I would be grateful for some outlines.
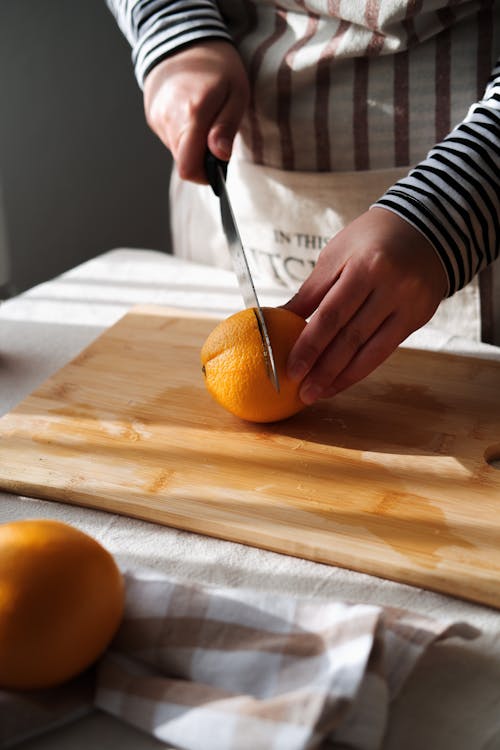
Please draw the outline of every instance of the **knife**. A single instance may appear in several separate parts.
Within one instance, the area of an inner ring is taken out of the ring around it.
[[[245,252],[233,213],[226,185],[227,162],[217,159],[207,148],[205,160],[205,167],[209,183],[216,196],[220,198],[220,208],[222,224],[239,287],[246,307],[254,308],[263,346],[263,352],[268,376],[278,393],[280,389],[279,380],[271,343],[265,319],[258,299]]]

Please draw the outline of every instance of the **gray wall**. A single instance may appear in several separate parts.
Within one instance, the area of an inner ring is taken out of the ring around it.
[[[147,247],[168,251],[168,193],[169,154],[145,125],[141,96],[132,71],[129,48],[103,0],[1,0],[0,5],[0,197],[4,196],[0,212],[1,231],[0,254],[6,245],[9,257],[0,259],[2,275],[9,268],[13,291],[20,291],[100,253],[117,246]]]

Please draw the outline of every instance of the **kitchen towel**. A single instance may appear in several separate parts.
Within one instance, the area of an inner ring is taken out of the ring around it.
[[[382,743],[389,707],[424,651],[436,640],[453,636],[472,637],[478,632],[463,623],[445,624],[404,611],[354,603],[301,599],[245,590],[217,589],[184,584],[150,573],[127,575],[125,617],[116,639],[99,665],[96,705],[174,747],[189,750],[297,750],[345,746],[357,750],[376,750]]]
[[[362,604],[289,597],[255,591],[203,587],[174,580],[150,571],[126,572],[126,604],[124,617],[115,639],[94,670],[61,688],[33,693],[0,693],[0,747],[12,747],[19,741],[82,715],[94,706],[150,734],[170,747],[192,750],[298,750],[347,747],[353,750],[375,750],[381,747],[390,706],[422,654],[435,641],[452,637],[473,638],[479,631],[463,623],[444,623],[405,611]],[[95,677],[94,696],[90,696],[88,684]]]

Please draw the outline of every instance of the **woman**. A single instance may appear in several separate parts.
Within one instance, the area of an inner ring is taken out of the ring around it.
[[[223,264],[228,261],[219,231],[216,201],[202,184],[206,182],[203,163],[206,146],[220,159],[231,159],[229,180],[243,237],[260,277],[299,290],[286,306],[311,320],[290,355],[289,374],[301,382],[301,398],[307,403],[335,394],[369,374],[412,332],[430,319],[443,299],[470,283],[499,253],[500,66],[498,62],[488,82],[493,59],[499,54],[500,7],[499,2],[414,0],[369,0],[359,3],[318,0],[273,3],[262,0],[143,1],[107,0],[132,46],[137,79],[143,88],[147,122],[172,153],[177,167],[172,182],[174,252],[198,260]]]

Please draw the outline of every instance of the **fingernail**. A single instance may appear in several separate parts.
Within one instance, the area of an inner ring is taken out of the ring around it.
[[[299,395],[302,401],[307,405],[314,403],[320,397],[322,392],[322,388],[318,385],[314,383],[307,384],[300,390]]]
[[[288,377],[292,380],[297,381],[301,380],[306,373],[308,368],[306,362],[302,360],[298,360],[293,362],[288,366],[287,371]]]

